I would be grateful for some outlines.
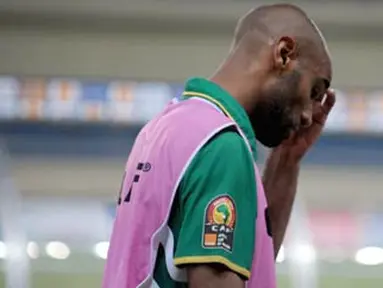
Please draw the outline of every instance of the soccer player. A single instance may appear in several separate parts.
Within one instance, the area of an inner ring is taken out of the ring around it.
[[[335,95],[329,88],[332,76],[331,62],[325,41],[316,26],[300,8],[289,5],[271,5],[252,10],[239,21],[231,51],[220,67],[209,79],[195,78],[188,81],[181,98],[173,101],[160,115],[148,123],[139,133],[126,165],[106,267],[103,288],[159,287],[164,288],[193,287],[276,288],[275,259],[282,242],[295,196],[301,158],[320,135],[328,114],[335,103]],[[257,159],[256,139],[271,149],[262,179],[255,163]]]

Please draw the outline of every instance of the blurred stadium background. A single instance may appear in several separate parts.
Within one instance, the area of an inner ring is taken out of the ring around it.
[[[0,0],[0,173],[0,287],[15,288],[77,288],[100,287],[103,267],[124,163],[136,134],[141,126],[182,90],[182,84],[189,76],[209,76],[224,57],[229,47],[236,19],[254,5],[254,1],[238,0],[173,1],[145,0],[136,1],[100,0]],[[338,101],[324,135],[305,160],[299,184],[299,197],[284,246],[278,258],[278,272],[281,288],[383,287],[383,109],[382,73],[383,61],[383,1],[308,1],[299,2],[319,24],[328,40],[333,59],[335,73],[334,86],[338,91]],[[268,151],[261,150],[262,160]]]

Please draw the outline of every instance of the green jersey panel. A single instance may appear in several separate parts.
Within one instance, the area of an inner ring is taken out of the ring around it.
[[[256,187],[253,159],[242,137],[235,131],[223,131],[206,144],[197,154],[188,168],[178,188],[176,198],[173,205],[169,221],[169,226],[173,232],[175,243],[174,264],[180,268],[190,264],[219,263],[246,279],[250,278],[250,273],[255,240],[255,222],[257,210]],[[187,287],[187,285],[175,282],[170,278],[165,262],[165,252],[162,247],[158,254],[154,277],[159,286],[172,288]]]
[[[250,275],[253,251],[255,241],[256,195],[254,164],[250,153],[244,141],[237,132],[226,132],[204,148],[189,168],[190,173],[185,174],[180,187],[180,203],[183,214],[180,233],[178,237],[174,262],[178,265],[201,263],[220,263],[247,279]]]

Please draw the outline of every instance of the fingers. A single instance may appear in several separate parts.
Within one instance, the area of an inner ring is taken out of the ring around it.
[[[323,112],[327,115],[329,114],[334,106],[336,101],[336,97],[335,92],[333,89],[328,89],[326,93],[326,96],[323,104],[322,105]]]
[[[324,98],[322,103],[318,102],[314,103],[313,114],[313,124],[317,124],[320,126],[324,126],[326,121],[327,117],[331,111],[335,104],[336,100],[336,98],[334,90],[330,89],[326,91],[326,95]]]

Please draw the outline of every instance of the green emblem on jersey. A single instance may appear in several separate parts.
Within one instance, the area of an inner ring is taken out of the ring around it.
[[[226,203],[222,203],[218,205],[220,206],[215,207],[213,217],[216,223],[223,224],[229,224],[229,220],[231,219],[231,213],[228,206],[227,207]]]
[[[203,247],[208,248],[222,248],[231,252],[233,243],[233,238],[236,219],[236,212],[234,203],[232,198],[226,195],[224,196],[219,196],[214,199],[210,201],[207,207],[205,215],[205,221],[203,239]]]

